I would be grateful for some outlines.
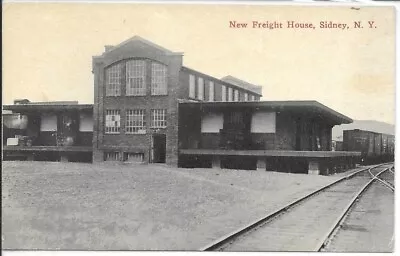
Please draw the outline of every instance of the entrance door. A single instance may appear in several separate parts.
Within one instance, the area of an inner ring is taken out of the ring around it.
[[[58,122],[57,120],[58,125],[57,140],[57,145],[62,146],[71,146],[74,144],[75,140],[75,136],[77,128],[76,126],[77,126],[76,118],[73,114],[67,113],[63,113],[60,115],[58,115]]]
[[[153,163],[165,163],[166,157],[166,135],[164,134],[154,134],[153,137],[153,149],[152,147],[153,153]]]

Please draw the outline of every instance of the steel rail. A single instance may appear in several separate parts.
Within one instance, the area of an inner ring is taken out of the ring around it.
[[[213,251],[232,241],[236,238],[244,234],[258,226],[266,222],[283,213],[289,209],[293,207],[315,195],[343,181],[353,177],[362,172],[368,171],[371,169],[377,168],[384,165],[391,164],[390,162],[381,164],[359,170],[343,177],[323,187],[308,194],[301,198],[295,200],[273,212],[263,217],[232,232],[222,237],[199,249],[201,251]]]
[[[368,183],[364,185],[362,189],[352,198],[350,202],[345,209],[332,226],[327,233],[318,243],[314,250],[312,251],[321,251],[328,244],[333,233],[339,228],[340,228],[345,218],[345,217],[355,203],[358,198],[362,196],[362,195],[369,186],[376,180],[378,180],[378,176],[387,171],[391,168],[390,167],[384,169],[377,174],[378,175],[372,175],[374,176]]]
[[[379,174],[375,175],[371,173],[370,169],[368,172],[369,172],[372,177],[372,178],[377,180],[383,184],[391,190],[393,191],[395,190],[393,185],[388,182],[384,180],[379,178],[378,175],[381,175]],[[391,169],[390,167],[385,170],[391,172],[390,168]]]

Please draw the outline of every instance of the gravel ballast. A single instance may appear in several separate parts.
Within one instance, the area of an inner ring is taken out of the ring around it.
[[[3,162],[2,174],[2,245],[4,249],[119,250],[196,250],[256,219],[337,179],[341,176],[322,176],[256,171],[170,168],[165,165],[88,164],[76,163],[26,162]]]

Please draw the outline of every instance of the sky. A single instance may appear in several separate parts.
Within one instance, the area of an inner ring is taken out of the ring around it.
[[[375,120],[395,124],[395,9],[391,7],[371,7],[351,8],[347,6],[336,7],[249,5],[224,5],[208,4],[202,5],[146,4],[4,3],[3,8],[3,104],[12,104],[14,99],[26,98],[35,101],[76,100],[80,103],[93,103],[93,91],[92,56],[99,55],[104,51],[104,45],[116,45],[136,35],[140,36],[172,51],[184,52],[183,65],[218,78],[228,75],[262,86],[263,100],[316,100],[341,113],[358,120]],[[252,28],[252,21],[282,23],[282,29]],[[349,29],[336,29],[320,28],[320,22],[348,23]],[[286,27],[288,21],[313,24],[315,29],[294,29]],[[246,28],[230,28],[230,21],[249,24]],[[361,21],[363,28],[353,28],[356,21]],[[369,28],[368,21],[373,21],[373,27]]]

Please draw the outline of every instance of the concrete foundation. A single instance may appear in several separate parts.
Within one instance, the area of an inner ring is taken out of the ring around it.
[[[214,155],[212,158],[212,168],[215,169],[221,169],[221,160],[220,156],[218,156]]]
[[[257,163],[256,167],[257,166],[256,168],[259,172],[259,170],[262,171],[266,171],[266,161],[265,157],[261,157],[257,158]]]
[[[66,155],[61,155],[60,158],[60,162],[68,162],[69,160],[68,161],[68,156]]]
[[[93,152],[93,162],[103,162],[104,160],[104,152],[101,150],[94,149]]]
[[[318,161],[310,160],[308,166],[309,166],[308,169],[308,174],[317,175],[321,174],[320,173],[320,165]]]

